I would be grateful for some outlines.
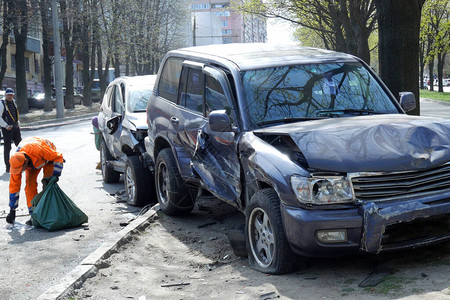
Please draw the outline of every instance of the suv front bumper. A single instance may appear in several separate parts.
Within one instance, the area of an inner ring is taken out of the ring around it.
[[[374,253],[412,248],[433,243],[450,240],[450,199],[445,199],[426,202],[422,200],[413,200],[400,202],[379,204],[372,202],[367,202],[358,207],[349,209],[331,210],[308,210],[281,204],[281,210],[286,236],[294,252],[306,256],[329,256],[346,255],[359,252]],[[334,231],[346,231],[346,242],[324,243],[317,238],[317,231]]]

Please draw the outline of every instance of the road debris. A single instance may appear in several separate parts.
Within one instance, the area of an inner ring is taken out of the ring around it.
[[[281,297],[275,292],[269,292],[271,293],[267,293],[260,295],[260,300],[265,300],[279,298]]]
[[[181,283],[166,284],[162,284],[161,287],[170,287],[181,286],[185,286],[190,285],[190,283],[180,282]]]

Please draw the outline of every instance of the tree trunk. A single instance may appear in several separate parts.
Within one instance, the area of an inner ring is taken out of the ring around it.
[[[8,12],[7,5],[6,0],[2,1],[3,20],[2,29],[2,43],[0,49],[1,64],[0,75],[0,89],[3,85],[2,84],[7,68],[7,47],[9,43],[9,36],[11,32],[11,30],[9,25],[11,24],[9,19],[8,18]]]
[[[88,107],[92,106],[91,92],[92,82],[94,75],[91,76],[90,67],[90,62],[91,60],[95,62],[95,49],[91,57],[91,49],[95,48],[92,42],[92,37],[90,17],[90,7],[89,0],[83,0],[83,6],[85,9],[84,13],[82,17],[81,30],[80,34],[82,43],[82,52],[83,68],[82,72],[83,88],[83,105]],[[95,70],[95,64],[93,69]]]
[[[425,0],[393,0],[389,1],[379,0],[375,0],[378,11],[379,39],[379,47],[380,75],[394,96],[398,99],[400,91],[409,91],[413,92],[416,98],[416,108],[410,113],[416,115],[420,115],[420,110],[419,91],[417,81],[419,74],[419,36],[420,30],[421,10]]]
[[[437,62],[438,88],[438,92],[444,92],[443,87],[443,79],[444,71],[445,59],[446,53],[442,52],[444,53],[438,53],[437,58]]]
[[[25,58],[26,44],[28,29],[28,8],[26,0],[15,0],[9,2],[10,8],[14,8],[13,11],[15,11],[15,20],[13,20],[14,28],[14,33],[16,44],[16,53],[15,57],[16,67],[16,98],[18,109],[20,113],[28,113],[29,111],[27,100],[27,85],[26,81]]]
[[[433,85],[434,79],[434,59],[435,58],[431,59],[428,65],[429,69],[429,82],[430,80],[429,89],[430,91],[434,91],[434,83]]]
[[[419,45],[420,52],[419,53],[419,79],[420,89],[424,89],[424,77],[425,59],[425,41],[421,41]]]
[[[41,0],[40,3],[40,9],[42,25],[43,43],[43,66],[44,84],[45,98],[44,111],[52,111],[53,108],[52,93],[51,79],[52,65],[50,58],[50,53],[49,49],[50,43],[50,34],[49,30],[50,26],[49,12],[50,2],[47,0]]]

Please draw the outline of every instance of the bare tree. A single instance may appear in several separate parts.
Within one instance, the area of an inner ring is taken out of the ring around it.
[[[9,43],[9,38],[11,31],[11,22],[9,18],[8,8],[7,1],[3,0],[1,4],[2,8],[3,15],[2,30],[2,43],[0,47],[1,66],[0,73],[0,87],[2,87],[2,83],[7,69],[7,47]]]
[[[43,64],[44,86],[45,98],[44,111],[51,111],[53,107],[52,99],[52,82],[51,78],[52,66],[52,62],[50,58],[50,44],[52,32],[50,24],[50,20],[51,12],[50,10],[51,6],[50,0],[39,0],[39,6],[41,19],[42,31],[43,41],[42,39],[43,55]]]
[[[26,44],[28,32],[28,0],[7,0],[9,15],[11,17],[16,45],[15,63],[16,75],[16,97],[19,113],[28,113],[29,110],[27,100],[27,88],[26,77],[25,58]]]
[[[272,0],[268,1],[256,0],[246,0],[242,1],[234,1],[234,5],[235,9],[248,13],[252,13],[265,16],[263,17],[284,19],[314,32],[322,39],[324,46],[328,49],[349,53],[358,56],[366,62],[370,64],[369,36],[376,29],[375,6],[373,0]]]

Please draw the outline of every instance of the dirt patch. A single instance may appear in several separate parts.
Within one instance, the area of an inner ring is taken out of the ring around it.
[[[285,299],[382,299],[394,298],[419,299],[450,299],[450,243],[414,250],[381,255],[322,259],[312,259],[310,267],[287,275],[279,276],[271,276],[252,270],[245,259],[235,255],[228,241],[227,232],[242,229],[244,219],[242,214],[220,201],[209,199],[205,201],[199,201],[192,214],[182,218],[169,217],[160,212],[146,230],[135,235],[133,239],[117,253],[110,257],[96,276],[87,280],[81,287],[65,297],[77,299],[207,299],[271,299],[278,297]],[[359,287],[360,283],[375,271],[381,278],[381,283],[375,286]]]

